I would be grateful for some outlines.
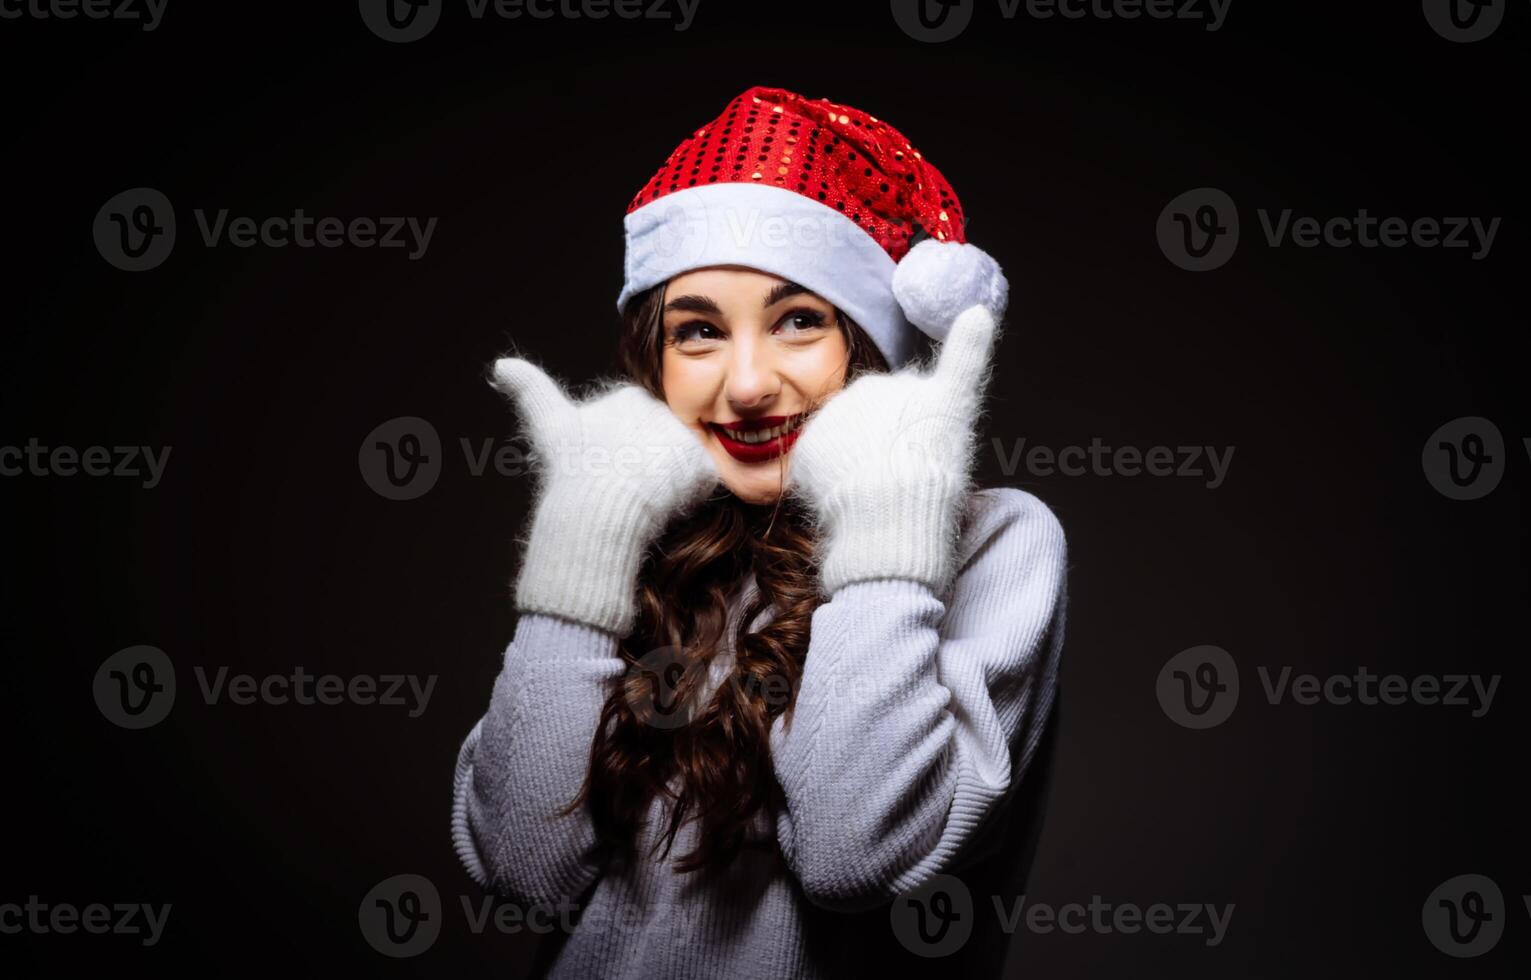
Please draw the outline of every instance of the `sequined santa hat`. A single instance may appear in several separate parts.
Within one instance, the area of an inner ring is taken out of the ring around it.
[[[743,265],[776,275],[811,289],[841,309],[867,331],[894,370],[906,363],[915,351],[916,328],[939,341],[960,312],[981,303],[1002,319],[1009,286],[996,261],[965,239],[962,205],[941,173],[893,126],[855,108],[770,87],[754,86],[732,100],[722,114],[684,140],[629,205],[624,221],[626,241],[624,285],[616,303],[620,312],[635,294],[687,271],[715,265]]]

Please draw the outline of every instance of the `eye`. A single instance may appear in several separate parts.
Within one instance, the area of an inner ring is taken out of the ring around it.
[[[805,332],[825,325],[827,318],[822,312],[808,307],[801,307],[791,311],[784,316],[781,323],[785,325],[790,324],[793,328],[791,332]]]
[[[694,320],[676,326],[668,333],[671,344],[680,344],[694,338],[699,339],[716,339],[717,336],[703,336],[701,331],[711,331],[716,335],[718,329],[708,321],[700,320]]]

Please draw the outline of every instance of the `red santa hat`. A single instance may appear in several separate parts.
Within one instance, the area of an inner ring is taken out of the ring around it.
[[[826,298],[865,328],[894,370],[908,361],[915,349],[915,328],[940,341],[961,311],[982,303],[1000,320],[1008,300],[1008,284],[996,261],[965,239],[962,207],[947,181],[900,132],[872,115],[822,98],[810,100],[785,89],[755,86],[733,99],[720,116],[685,139],[630,204],[624,220],[626,241],[624,285],[616,303],[620,312],[634,295],[684,272],[715,265],[743,265],[791,280]]]

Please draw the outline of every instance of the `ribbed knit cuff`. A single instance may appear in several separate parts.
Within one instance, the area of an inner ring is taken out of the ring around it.
[[[454,772],[453,799],[451,833],[454,848],[464,868],[472,880],[482,888],[488,884],[489,874],[483,863],[473,831],[468,810],[468,797],[472,790],[471,783],[473,775],[472,758],[482,734],[483,721],[479,720],[465,739],[460,748]]]
[[[519,610],[560,616],[626,637],[636,623],[636,584],[644,553],[659,528],[651,503],[615,484],[586,481],[552,488],[537,505],[517,583],[515,602]]]
[[[889,578],[922,582],[938,593],[945,589],[952,574],[957,541],[959,513],[965,487],[956,479],[851,484],[841,488],[824,504],[821,577],[824,589],[829,595],[851,582]]]

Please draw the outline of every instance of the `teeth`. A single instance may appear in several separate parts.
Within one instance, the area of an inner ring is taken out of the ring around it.
[[[744,432],[737,435],[740,441],[751,444],[757,444],[765,442],[780,435],[782,428],[778,427],[765,430],[758,430],[751,432]]]
[[[752,431],[732,432],[730,437],[737,441],[748,444],[758,444],[763,443],[796,429],[799,419],[792,419],[787,423],[766,429]]]

